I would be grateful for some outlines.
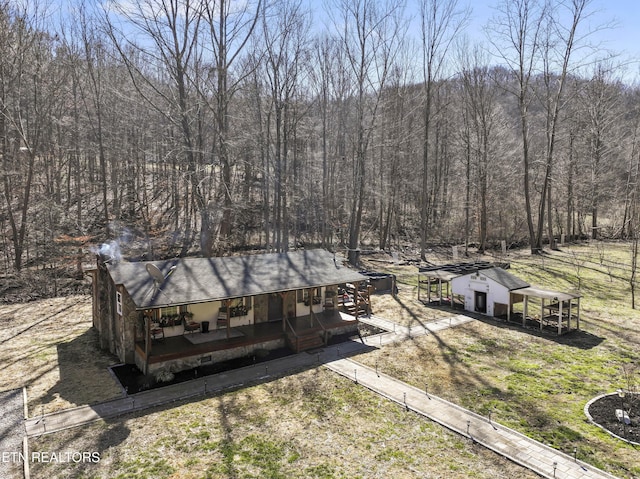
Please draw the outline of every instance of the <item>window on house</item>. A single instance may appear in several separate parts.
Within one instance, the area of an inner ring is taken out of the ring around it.
[[[168,317],[178,315],[179,311],[177,306],[171,306],[173,307],[168,307],[162,308],[162,316]]]
[[[245,308],[248,310],[252,309],[252,297],[244,297],[243,300]]]
[[[309,298],[309,289],[304,289],[302,290],[297,290],[297,301],[298,303],[307,302]],[[321,290],[318,286],[317,288],[313,288],[311,289],[312,297],[316,298],[321,296]]]
[[[118,315],[122,315],[123,311],[122,306],[122,295],[120,292],[116,292],[116,310]]]

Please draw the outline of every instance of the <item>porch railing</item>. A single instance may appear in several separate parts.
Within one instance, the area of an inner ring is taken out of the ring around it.
[[[324,344],[327,345],[328,337],[328,332],[327,330],[320,320],[313,311],[312,309],[311,312],[312,324],[313,326],[313,321],[317,322],[323,332],[322,335]]]
[[[289,319],[285,317],[284,319],[287,326],[291,331],[295,339],[296,350],[300,349],[299,348],[299,338],[293,327],[289,321]]]
[[[360,304],[364,304],[366,308],[366,312],[367,314],[371,314],[370,305],[370,299],[369,295],[365,296],[358,290],[356,290],[354,296],[358,297],[355,303],[356,304],[356,308],[359,308]]]

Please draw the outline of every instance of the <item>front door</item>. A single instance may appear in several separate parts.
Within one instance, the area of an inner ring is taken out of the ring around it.
[[[277,293],[272,293],[269,295],[268,308],[268,321],[275,321],[283,319],[283,300],[281,295]]]
[[[475,311],[478,312],[485,314],[487,309],[486,292],[482,292],[476,291],[475,294]]]

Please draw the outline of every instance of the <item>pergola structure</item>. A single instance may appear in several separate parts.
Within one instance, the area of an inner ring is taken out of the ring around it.
[[[434,271],[419,272],[418,299],[420,302],[421,298],[421,284],[426,283],[427,285],[427,302],[430,303],[434,284],[436,287],[435,292],[440,305],[443,301],[443,287],[447,289],[444,298],[450,298],[450,281],[454,278],[458,276],[458,274],[442,270],[436,270]],[[426,276],[426,280],[421,280],[420,275]]]
[[[452,293],[450,284],[452,279],[464,274],[490,268],[495,265],[485,261],[478,261],[476,262],[465,262],[433,266],[419,267],[418,274],[418,300],[421,301],[421,289],[426,283],[427,291],[427,302],[431,303],[432,292],[436,294],[437,301],[441,305],[445,302],[449,302],[453,305]],[[444,296],[442,292],[447,292]]]
[[[534,286],[530,286],[525,288],[519,289],[513,292],[513,294],[518,294],[523,296],[524,300],[522,320],[522,325],[525,326],[528,316],[530,298],[535,298],[540,300],[540,314],[539,318],[540,328],[542,330],[544,326],[551,326],[557,328],[558,335],[563,333],[561,332],[571,330],[572,319],[575,319],[575,329],[580,330],[580,301],[581,295],[577,293],[562,292],[549,290]],[[510,313],[507,318],[510,319]],[[573,312],[575,307],[575,315]]]

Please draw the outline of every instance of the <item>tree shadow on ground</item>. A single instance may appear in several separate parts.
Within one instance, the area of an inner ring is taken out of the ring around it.
[[[538,326],[528,326],[522,327],[521,322],[517,321],[506,322],[506,319],[497,318],[465,312],[465,314],[477,320],[501,329],[507,329],[515,331],[520,331],[530,335],[548,340],[566,346],[587,350],[597,347],[606,339],[584,330],[572,330],[563,334],[558,335],[555,328],[546,329],[540,330]]]
[[[397,295],[393,297],[400,307],[401,307],[410,315],[411,319],[417,323],[422,327],[425,328],[426,324],[418,317],[414,311],[410,308],[409,308]]]
[[[89,329],[82,334],[67,342],[61,342],[56,345],[59,379],[47,392],[42,399],[42,404],[47,404],[59,397],[75,405],[81,405],[90,404],[114,398],[119,392],[119,386],[107,368],[118,360],[113,356],[100,350],[96,333],[93,329]]]
[[[95,477],[96,466],[107,458],[111,449],[116,447],[125,442],[131,432],[129,428],[121,418],[106,419],[97,434],[93,434],[91,429],[84,427],[78,427],[64,432],[36,437],[29,440],[30,451],[37,453],[55,451],[61,459],[59,462],[49,461],[32,461],[30,465],[32,477],[46,477],[49,469],[53,464],[56,468],[55,478],[62,469],[67,477]]]
[[[559,336],[554,328],[540,330],[539,327],[529,326],[522,327],[520,319],[507,321],[506,317],[493,317],[471,312],[456,308],[452,308],[447,305],[439,305],[429,304],[428,308],[449,312],[457,312],[462,315],[472,318],[500,329],[506,329],[523,332],[530,335],[546,339],[560,344],[585,350],[591,349],[600,345],[606,339],[584,330],[572,330]],[[521,318],[519,314],[515,316]]]

